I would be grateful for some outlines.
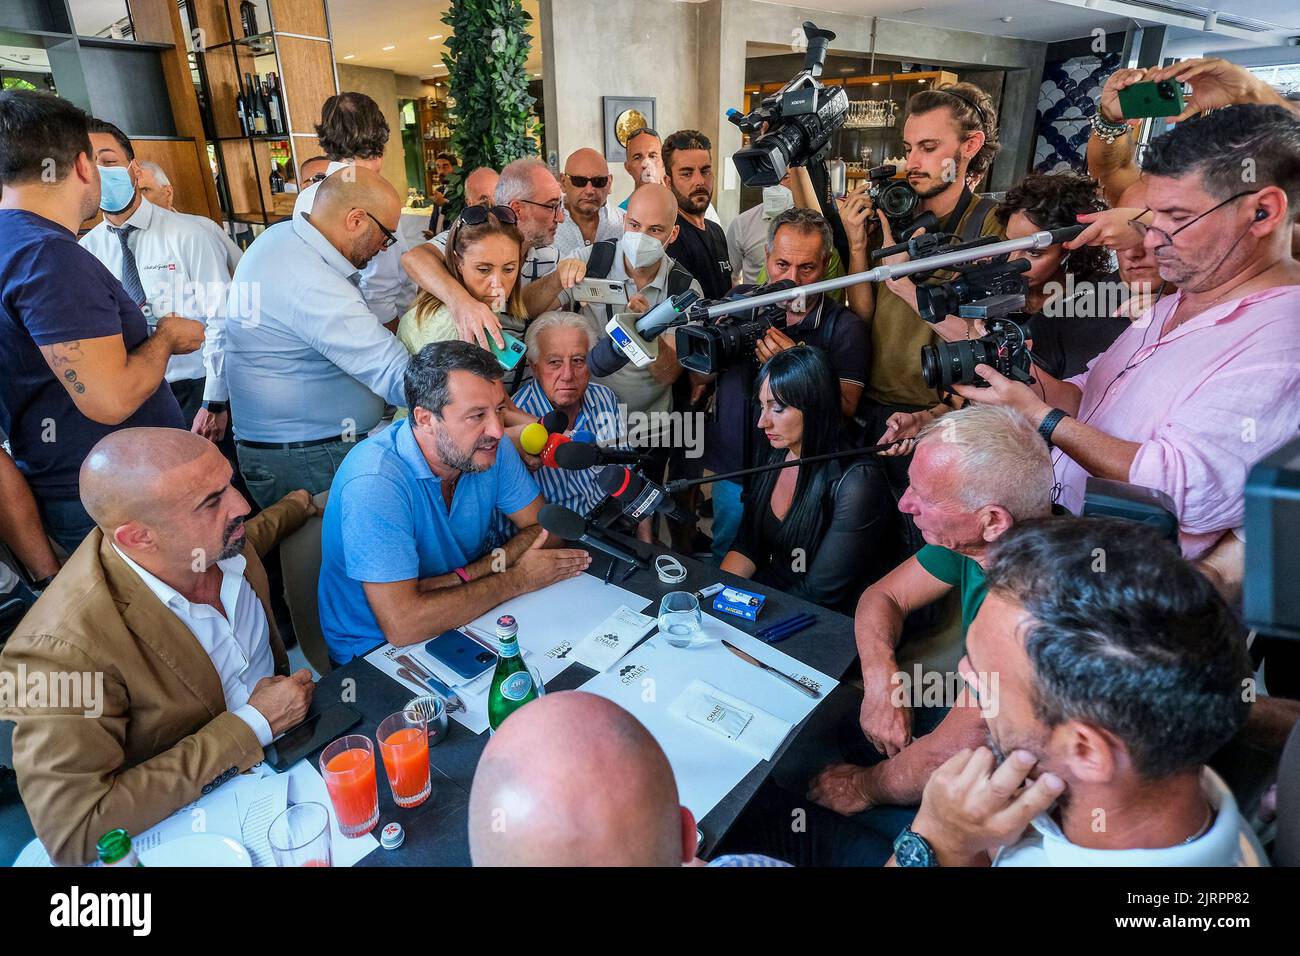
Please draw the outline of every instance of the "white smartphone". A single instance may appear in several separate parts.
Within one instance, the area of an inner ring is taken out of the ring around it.
[[[600,303],[614,305],[626,305],[629,300],[625,286],[621,281],[604,279],[588,278],[575,283],[570,290],[570,294],[576,301]]]

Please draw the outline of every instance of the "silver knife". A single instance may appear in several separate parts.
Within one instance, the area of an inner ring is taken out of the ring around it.
[[[821,693],[782,671],[755,658],[723,638],[721,643],[730,651],[741,659],[775,675],[783,679],[807,695],[815,699],[820,699]]]
[[[404,665],[399,671],[399,675],[411,680],[416,683],[424,685],[445,700],[448,712],[457,711],[467,711],[465,704],[457,694],[446,684],[419,664],[408,653],[393,657],[397,664]]]

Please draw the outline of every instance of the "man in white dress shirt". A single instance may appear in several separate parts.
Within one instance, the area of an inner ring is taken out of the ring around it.
[[[613,180],[606,160],[596,149],[580,148],[568,157],[561,183],[567,217],[556,229],[555,245],[559,259],[569,258],[576,252],[599,241],[621,237],[623,230],[623,211],[608,202]]]
[[[235,273],[224,329],[225,370],[234,419],[240,469],[251,495],[263,508],[299,487],[315,494],[328,488],[342,459],[381,419],[385,404],[404,405],[403,379],[411,354],[380,323],[359,291],[360,272],[373,257],[393,243],[402,205],[396,191],[380,174],[359,165],[350,175],[331,175],[318,186],[312,211],[269,227],[249,248]]]
[[[247,521],[248,504],[231,485],[232,468],[209,441],[179,428],[128,428],[106,435],[89,453],[80,471],[80,495],[96,526],[34,606],[0,655],[3,676],[41,674],[54,688],[71,676],[84,675],[80,696],[65,691],[44,700],[5,701],[4,718],[14,720],[14,762],[20,788],[38,837],[56,864],[83,863],[95,857],[95,841],[110,828],[124,827],[134,836],[263,759],[263,747],[304,718],[315,690],[308,670],[292,673],[270,609],[268,581],[260,557],[317,510],[302,490]]]
[[[323,105],[321,120],[316,127],[316,135],[330,163],[326,170],[327,177],[352,166],[380,172],[390,131],[378,104],[364,93],[344,92],[328,98]],[[419,289],[401,267],[401,256],[410,248],[396,230],[397,242],[374,256],[360,274],[360,288],[367,304],[383,324],[395,330],[395,323],[414,301]],[[294,217],[312,210],[319,183],[304,184],[295,201]]]
[[[137,185],[142,196],[154,205],[168,210],[196,223],[218,239],[225,250],[228,270],[232,274],[242,255],[242,250],[221,225],[206,216],[188,214],[175,209],[175,190],[166,171],[157,163],[145,160],[138,162]]]
[[[102,262],[143,310],[152,328],[162,316],[173,313],[209,324],[223,310],[230,276],[224,247],[209,232],[191,219],[156,206],[144,198],[138,186],[138,165],[129,139],[115,125],[92,118],[89,125],[95,160],[101,171],[110,170],[104,195],[116,195],[111,205],[124,204],[114,212],[105,211],[103,220],[80,239],[81,245]],[[205,402],[224,399],[211,371],[218,358],[210,348],[170,358],[165,376],[180,405],[186,424],[192,423]]]

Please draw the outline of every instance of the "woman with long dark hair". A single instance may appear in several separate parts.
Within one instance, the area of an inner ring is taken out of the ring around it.
[[[864,588],[890,570],[894,506],[882,468],[873,455],[789,466],[755,475],[746,494],[741,531],[721,565],[724,570],[794,594],[821,606],[851,612]],[[762,464],[803,459],[842,450],[839,384],[827,358],[817,347],[799,346],[775,354],[759,369],[759,426],[772,448]]]

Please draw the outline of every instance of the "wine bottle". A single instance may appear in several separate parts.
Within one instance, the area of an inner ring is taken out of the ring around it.
[[[236,99],[236,109],[240,124],[241,135],[245,136],[249,135],[250,130],[248,110],[245,97],[242,90],[237,92]]]
[[[250,112],[251,122],[251,134],[256,135],[265,135],[267,131],[267,116],[263,101],[260,94],[260,82],[255,74],[246,74],[252,107]]]
[[[256,16],[256,6],[249,0],[241,0],[239,6],[240,16],[244,30],[246,36],[253,36],[258,34],[258,26]]]
[[[265,84],[270,130],[274,135],[284,135],[286,131],[281,106],[281,100],[277,89],[278,81],[275,73],[269,73]]]

